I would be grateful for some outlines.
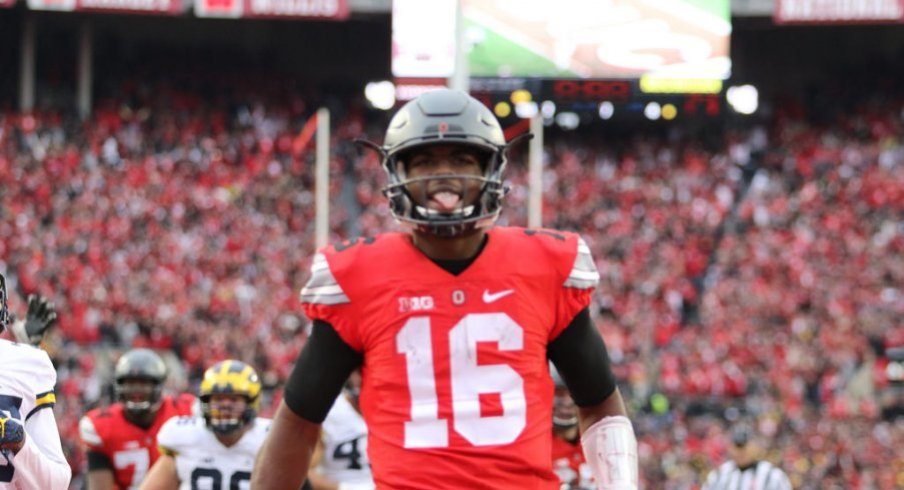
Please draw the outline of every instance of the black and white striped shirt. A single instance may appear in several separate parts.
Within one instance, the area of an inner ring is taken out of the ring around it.
[[[749,467],[742,471],[733,461],[728,461],[715,470],[710,472],[701,490],[793,490],[790,481],[785,473],[780,469],[766,461],[761,461]]]

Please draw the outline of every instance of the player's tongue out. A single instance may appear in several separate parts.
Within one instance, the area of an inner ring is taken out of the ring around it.
[[[431,202],[435,205],[432,207],[441,212],[450,212],[456,210],[459,206],[461,198],[457,193],[446,191],[441,191],[433,194],[431,197]]]

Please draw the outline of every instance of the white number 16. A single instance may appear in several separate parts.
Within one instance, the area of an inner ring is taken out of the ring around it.
[[[476,446],[504,444],[514,441],[526,427],[526,404],[523,378],[510,366],[502,364],[477,365],[477,342],[496,342],[500,351],[517,351],[523,349],[523,329],[504,313],[467,314],[449,332],[449,353],[452,395],[452,409],[455,431]],[[436,385],[429,317],[411,317],[396,336],[397,351],[405,356],[411,403],[410,420],[404,424],[405,448],[430,448],[449,446],[448,422],[439,418],[439,404]],[[480,416],[480,394],[500,394],[502,409],[502,415]]]

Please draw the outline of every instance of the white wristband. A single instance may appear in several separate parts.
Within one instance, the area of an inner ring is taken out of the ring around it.
[[[598,490],[638,490],[638,468],[637,443],[631,422],[626,416],[607,416],[592,425],[582,434],[581,440],[585,458],[596,481]]]
[[[23,344],[29,345],[33,345],[29,338],[25,329],[25,320],[15,320],[10,327],[16,342]]]
[[[342,482],[344,483],[339,483],[337,489],[340,490],[373,490],[375,487],[373,483],[356,483]]]

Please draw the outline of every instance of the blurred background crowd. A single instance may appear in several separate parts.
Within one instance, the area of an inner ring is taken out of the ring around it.
[[[898,63],[860,72],[861,91],[830,82],[803,96],[765,100],[770,112],[744,124],[601,127],[591,125],[571,131],[549,128],[544,155],[543,226],[579,231],[589,243],[602,276],[594,317],[607,343],[638,433],[643,488],[693,489],[726,453],[728,427],[736,420],[754,420],[771,456],[801,489],[904,489],[904,372],[904,80]],[[172,390],[193,390],[207,365],[227,357],[245,360],[259,369],[266,388],[264,414],[271,410],[306,335],[307,323],[296,302],[313,254],[313,146],[299,136],[317,106],[332,109],[331,241],[395,229],[380,190],[384,178],[376,158],[353,147],[354,137],[381,141],[387,114],[369,108],[358,93],[318,91],[279,73],[194,70],[159,64],[145,73],[101,77],[95,108],[83,119],[63,104],[48,102],[27,113],[0,104],[0,262],[11,282],[13,311],[24,311],[24,297],[37,292],[53,298],[61,321],[45,344],[59,371],[57,416],[77,489],[84,462],[77,435],[77,420],[87,409],[110,401],[110,362],[129,347],[160,348],[173,367]],[[527,167],[524,151],[516,150],[507,177],[511,189],[501,224],[527,225]]]

